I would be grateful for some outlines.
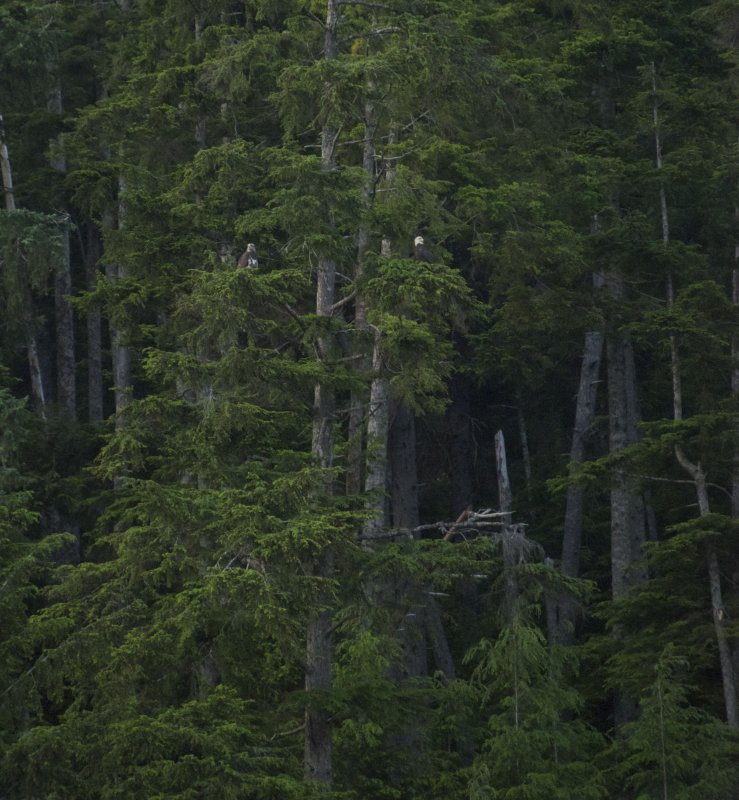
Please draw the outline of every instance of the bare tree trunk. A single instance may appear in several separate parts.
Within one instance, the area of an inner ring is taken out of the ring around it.
[[[724,621],[725,613],[722,596],[720,569],[715,548],[708,542],[705,551],[715,632],[718,649],[727,722],[732,729],[739,729],[739,712],[737,708],[737,692],[730,645]],[[700,516],[711,514],[705,473],[699,461],[696,465],[689,460],[680,446],[675,446],[675,453],[678,463],[694,481]],[[680,363],[675,336],[671,333],[670,338],[673,405],[673,414],[675,421],[683,420],[683,402],[680,373]],[[653,114],[655,139],[656,165],[659,172],[663,167],[657,100],[656,71],[652,62]],[[664,184],[660,181],[659,194],[663,245],[668,246],[670,239],[669,218]],[[672,308],[674,301],[673,274],[667,273],[667,308]],[[735,391],[736,369],[734,365],[732,372],[732,390]],[[733,296],[736,303],[736,279],[735,275]],[[734,493],[732,488],[732,507],[734,503]]]
[[[575,417],[570,454],[570,466],[578,466],[585,462],[586,449],[595,416],[597,390],[603,346],[603,334],[597,330],[586,333],[576,405]],[[584,487],[572,484],[567,490],[561,562],[561,572],[569,577],[578,577],[579,573],[584,503]],[[564,597],[559,604],[557,626],[549,625],[550,629],[556,628],[557,640],[570,645],[574,640],[574,624],[576,612],[576,601],[571,597]]]
[[[639,563],[642,557],[642,546],[645,538],[644,505],[637,488],[622,467],[616,467],[612,478],[611,495],[611,534],[612,594],[615,599],[622,597],[630,587],[639,583],[646,577],[643,567]],[[630,336],[622,330],[614,330],[609,337],[607,344],[608,366],[609,434],[610,454],[616,454],[636,441],[636,410],[634,406],[635,387],[629,383],[634,380],[628,363],[632,360]]]
[[[371,380],[369,401],[367,409],[367,425],[365,491],[370,515],[363,527],[362,537],[364,546],[372,546],[372,540],[383,533],[388,523],[386,492],[389,484],[388,455],[388,445],[390,406],[389,386],[382,355],[382,330],[372,328]],[[375,139],[377,128],[377,115],[374,102],[371,98],[374,88],[371,82],[367,86],[368,96],[364,106],[364,131],[363,164],[365,174],[363,190],[364,205],[369,211],[374,197],[376,177],[376,156]],[[358,252],[357,277],[361,277],[365,256],[370,240],[369,231],[363,226],[358,235]],[[360,333],[367,330],[367,310],[363,296],[357,295],[355,326]],[[390,257],[390,240],[383,244],[383,257]]]
[[[732,518],[739,518],[739,424],[737,424],[735,432],[736,443],[735,448],[732,481],[731,504]],[[739,333],[732,335],[732,365],[731,382],[732,396],[736,402],[739,398]],[[734,306],[739,306],[739,268],[735,267],[732,276],[732,297]],[[739,265],[739,242],[735,246],[734,262]],[[739,208],[735,212],[735,217],[739,222]]]
[[[516,571],[517,559],[520,551],[511,544],[520,538],[521,526],[511,525],[511,518],[507,517],[505,526],[502,533],[501,540],[503,555],[506,618],[509,622],[513,617],[519,593],[519,589]],[[502,430],[498,430],[495,435],[496,472],[497,476],[499,499],[499,511],[504,512],[510,512],[512,507],[512,494],[508,474],[506,449],[504,437]]]
[[[364,431],[366,395],[363,386],[352,390],[351,395],[348,434],[346,484],[347,494],[358,495],[362,490],[364,440],[363,435]],[[376,156],[375,139],[377,124],[375,105],[369,98],[364,105],[363,158],[364,182],[362,191],[365,208],[369,209],[373,200],[376,177]],[[367,311],[364,297],[358,292],[355,302],[354,328],[356,333],[354,342],[362,348],[367,327]],[[355,281],[361,278],[363,272],[365,259],[370,243],[370,234],[366,226],[361,226],[357,238],[357,258],[354,276]],[[359,352],[354,363],[355,368],[359,373],[367,368],[367,360],[363,352]]]
[[[45,389],[39,355],[39,350],[33,318],[31,291],[26,275],[22,272],[19,277],[23,299],[23,321],[32,398],[34,406],[42,419],[46,419],[47,395]],[[4,121],[0,113],[0,171],[2,175],[3,191],[6,211],[14,212],[16,208],[12,170],[5,134]]]
[[[112,372],[116,421],[116,428],[122,428],[126,426],[125,412],[130,402],[132,389],[131,370],[131,357],[130,350],[126,342],[126,334],[121,323],[116,318],[115,312],[109,316],[109,327],[111,343]],[[112,284],[127,277],[127,269],[124,263],[107,263],[105,270],[107,279]],[[122,198],[119,207],[118,220],[117,224],[120,231],[125,224],[125,212]],[[114,230],[115,224],[113,213],[105,213],[103,225],[110,230]],[[121,198],[125,188],[125,182],[121,179],[120,184]]]
[[[585,334],[585,343],[576,404],[575,419],[570,454],[570,464],[578,466],[585,462],[586,449],[595,416],[597,390],[603,346],[603,333],[598,331],[592,331]],[[580,553],[582,530],[584,491],[582,486],[570,486],[567,491],[561,563],[563,574],[574,578],[579,575]]]
[[[669,338],[671,355],[671,370],[673,397],[673,403],[675,419],[682,419],[682,394],[680,372],[680,362],[678,354],[676,336],[671,333]],[[657,95],[656,72],[654,62],[651,62],[651,71],[653,98],[653,118],[655,149],[655,161],[658,174],[663,170],[663,162],[658,104]],[[670,241],[670,233],[668,209],[664,184],[660,178],[659,189],[660,217],[663,244],[667,247]],[[667,275],[666,288],[666,296],[668,309],[673,308],[674,298],[673,276],[670,270]]]
[[[719,562],[715,548],[710,544],[706,544],[706,554],[713,619],[718,648],[727,723],[732,729],[739,729],[739,713],[737,707],[737,693],[731,653],[725,623],[725,608],[723,603]],[[694,481],[700,516],[708,516],[710,512],[705,473],[700,463],[695,464],[690,461],[680,447],[676,445],[675,452],[678,462]]]
[[[330,787],[332,779],[332,726],[327,710],[314,702],[315,695],[330,689],[332,681],[332,661],[331,616],[328,597],[324,594],[318,599],[322,609],[308,622],[306,642],[305,688],[307,696],[304,747],[304,776],[325,789]],[[334,393],[331,386],[318,382],[314,391],[312,452],[315,464],[325,471],[324,492],[329,495],[333,492],[332,479],[329,470],[333,462]],[[330,317],[334,302],[336,266],[332,259],[321,256],[318,263],[316,299],[316,314],[320,317]],[[337,30],[339,18],[339,0],[327,0],[324,46],[324,58],[329,62],[337,57]],[[328,119],[321,129],[321,163],[324,173],[335,170],[335,146],[339,131]],[[307,567],[318,578],[329,577],[332,568],[330,552],[326,552]],[[327,357],[330,344],[325,336],[317,342],[319,358]]]
[[[389,436],[388,454],[391,476],[391,503],[392,525],[397,528],[413,529],[419,525],[418,492],[418,479],[416,457],[416,440],[415,413],[402,401],[397,401]]]
[[[368,496],[368,507],[372,513],[363,526],[363,539],[365,544],[369,544],[373,538],[380,536],[387,526],[385,496],[387,481],[388,451],[387,447],[389,424],[389,391],[388,382],[385,376],[381,348],[381,331],[375,330],[372,359],[373,377],[371,385],[368,409],[367,438],[367,463],[365,483],[365,491]]]
[[[645,537],[645,519],[643,499],[634,481],[622,466],[616,465],[611,476],[611,550],[612,594],[614,601],[624,597],[631,588],[645,580],[646,574],[642,561],[642,548]],[[617,319],[612,321],[607,340],[609,428],[609,453],[616,455],[637,440],[636,424],[637,418],[635,376],[633,366],[632,344],[628,332],[620,328]],[[617,730],[634,717],[636,710],[636,700],[624,693],[618,692],[614,707],[615,723]],[[618,302],[623,298],[623,284],[620,277],[612,274],[606,279],[612,299]],[[621,628],[615,627],[613,633],[617,640],[622,636]]]
[[[507,461],[504,437],[502,430],[498,430],[495,435],[495,443],[496,471],[498,484],[499,502],[499,510],[503,512],[509,512],[512,507],[512,495],[507,466]]]

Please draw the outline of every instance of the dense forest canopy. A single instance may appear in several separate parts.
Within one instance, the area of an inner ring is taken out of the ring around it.
[[[738,148],[739,4],[733,0],[476,0],[3,0],[0,14],[0,490],[0,798],[201,798],[395,800],[731,800],[739,795],[739,316]]]

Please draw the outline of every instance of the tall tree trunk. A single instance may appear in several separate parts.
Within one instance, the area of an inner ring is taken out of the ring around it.
[[[510,514],[513,502],[511,487],[508,474],[506,448],[503,430],[498,430],[494,437],[499,503],[499,510],[508,514],[505,518],[505,523],[501,536],[501,544],[503,556],[505,607],[506,620],[510,622],[513,618],[519,594],[518,578],[516,569],[520,552],[518,545],[521,537],[521,526],[511,524]]]
[[[54,280],[57,386],[57,402],[61,412],[70,417],[76,417],[76,364],[73,308],[71,302],[73,287],[70,241],[69,220],[65,219],[62,230],[63,244],[63,256],[56,266]],[[47,103],[48,111],[60,117],[63,113],[63,102],[61,85],[57,77]],[[54,156],[50,164],[54,170],[62,174],[66,172],[66,162],[62,156]]]
[[[532,475],[530,453],[529,449],[527,427],[523,409],[520,403],[516,406],[516,412],[519,432],[519,436],[522,452],[522,459],[524,470],[526,496],[529,506],[532,506],[531,483]]]
[[[42,419],[46,419],[47,395],[45,389],[39,354],[39,349],[33,317],[31,290],[26,274],[21,270],[19,277],[23,307],[23,324],[31,390],[34,407]],[[13,179],[11,164],[6,140],[3,116],[0,113],[0,172],[2,176],[3,189],[6,211],[15,212],[16,208]]]
[[[727,722],[732,729],[739,729],[739,710],[737,706],[737,694],[732,655],[725,623],[725,609],[723,603],[720,570],[715,548],[710,542],[706,544],[705,552],[714,625],[718,649]],[[680,446],[675,446],[676,460],[694,482],[700,516],[707,516],[710,512],[705,473],[700,463],[691,463]],[[673,410],[673,417],[676,422],[683,420],[683,402],[680,372],[680,362],[675,335],[671,333],[670,339]],[[661,172],[663,165],[657,99],[656,72],[652,62],[653,114],[657,171]],[[659,191],[661,223],[663,244],[668,247],[670,240],[669,215],[664,184],[660,179]],[[667,278],[667,305],[671,310],[674,300],[673,273],[669,272]],[[732,369],[732,389],[734,389],[736,367]],[[736,287],[733,294],[736,301]],[[732,491],[732,506],[734,501],[734,495]]]
[[[670,231],[668,210],[665,187],[661,177],[663,162],[659,113],[657,98],[656,72],[654,62],[651,62],[651,70],[653,101],[653,119],[655,150],[655,162],[657,171],[660,176],[659,187],[659,198],[662,241],[665,247],[669,246],[670,238]],[[671,370],[674,414],[675,419],[682,419],[682,394],[680,372],[680,365],[675,334],[670,333]],[[666,284],[666,296],[668,309],[672,309],[674,302],[674,288],[672,270],[667,273]]]
[[[57,374],[57,402],[61,411],[72,419],[76,417],[77,409],[76,386],[76,364],[73,309],[70,300],[73,290],[70,250],[69,224],[65,220],[63,230],[63,257],[57,266],[54,282]]]
[[[622,466],[616,465],[611,476],[611,553],[612,595],[615,601],[625,596],[630,588],[642,582],[647,577],[642,562],[642,548],[645,537],[644,503],[638,487]],[[607,359],[609,426],[609,451],[613,457],[637,440],[636,425],[637,417],[635,380],[631,339],[628,332],[620,327],[620,320],[611,319],[611,327],[607,337]],[[615,698],[614,712],[616,729],[620,729],[636,714],[636,703],[634,698],[619,692]],[[623,297],[623,283],[620,276],[611,274],[606,280],[612,299],[617,306]],[[613,632],[616,640],[622,636],[621,628],[615,627]]]
[[[364,387],[353,388],[351,394],[348,433],[346,487],[348,495],[359,495],[362,490],[365,410],[366,398]],[[375,138],[377,126],[376,104],[369,98],[364,105],[363,158],[364,181],[363,188],[363,202],[366,210],[370,209],[374,196],[376,177],[376,157]],[[363,295],[359,292],[355,299],[354,329],[356,333],[354,343],[363,348],[367,324],[367,309]],[[370,243],[370,232],[363,224],[357,235],[357,258],[354,276],[355,283],[362,277],[365,259]],[[360,373],[368,368],[366,354],[361,351],[355,354],[354,368]],[[373,90],[370,84],[368,91]]]
[[[735,429],[735,448],[732,481],[731,502],[732,518],[739,518],[739,423]],[[735,402],[739,399],[739,333],[735,333],[732,337],[732,361],[731,384],[732,396]],[[734,259],[735,267],[732,274],[732,299],[735,307],[739,307],[739,259],[739,242],[735,246]],[[739,209],[735,209],[735,218],[739,223]]]
[[[643,500],[633,481],[622,467],[617,466],[613,473],[611,489],[611,540],[612,594],[615,599],[622,597],[630,587],[639,583],[646,577],[643,566],[639,563],[642,557],[642,547],[645,537],[644,507]],[[634,382],[632,345],[629,334],[621,329],[613,329],[607,340],[608,373],[609,433],[609,450],[613,456],[637,440],[636,425],[637,413],[635,403],[636,394]]]
[[[131,370],[131,353],[126,341],[126,332],[121,322],[116,319],[116,314],[112,313],[109,317],[109,327],[111,343],[111,354],[116,428],[124,428],[126,423],[125,412],[130,402],[132,389]],[[105,270],[108,281],[113,284],[127,277],[127,267],[123,262],[106,264]],[[125,191],[125,182],[121,178],[119,187],[120,197],[117,225],[119,230],[125,226],[125,207],[122,197]],[[103,226],[112,231],[116,225],[114,215],[109,212],[104,215]]]
[[[363,527],[363,539],[366,545],[382,534],[387,527],[385,495],[387,483],[389,412],[389,388],[383,364],[381,345],[381,331],[375,330],[372,358],[372,366],[373,376],[371,384],[368,408],[367,435],[367,450],[365,487],[370,515]]]
[[[597,390],[603,346],[603,334],[597,330],[586,333],[577,398],[570,454],[570,467],[580,466],[585,460],[587,446],[595,416]],[[568,577],[579,577],[584,502],[584,487],[572,484],[567,490],[561,560],[561,572]],[[576,601],[571,597],[564,597],[559,605],[557,626],[557,639],[563,643],[571,644],[574,639],[574,624],[576,612]]]
[[[727,723],[732,729],[739,729],[739,711],[737,707],[737,693],[731,653],[725,622],[725,608],[723,603],[720,570],[717,554],[712,544],[707,543],[705,553],[708,572],[713,621],[718,648]],[[693,463],[688,459],[680,446],[675,446],[675,454],[678,462],[694,481],[700,516],[710,515],[710,506],[708,497],[705,473],[700,463]]]
[[[87,372],[88,394],[88,421],[93,424],[103,421],[104,415],[102,357],[102,316],[99,303],[94,301],[87,309]],[[97,286],[98,274],[98,263],[102,253],[102,249],[99,230],[89,223],[85,229],[84,259],[86,288],[88,292],[94,292]]]
[[[331,616],[328,597],[323,595],[318,599],[322,609],[308,622],[306,642],[305,688],[307,696],[305,720],[304,757],[304,773],[306,778],[328,790],[332,779],[332,724],[327,710],[314,702],[315,694],[327,691],[332,684],[332,661]],[[315,463],[325,471],[324,490],[327,495],[333,494],[332,480],[329,470],[333,462],[334,393],[332,387],[319,381],[314,391],[312,453]],[[322,255],[318,260],[316,302],[316,314],[320,317],[330,317],[334,303],[336,267],[333,260]],[[339,0],[327,0],[324,46],[324,58],[329,62],[337,57],[337,30],[339,18]],[[335,149],[338,130],[332,120],[328,119],[323,124],[321,135],[321,164],[324,172],[331,172],[336,168]],[[307,568],[318,578],[329,577],[332,567],[330,550],[315,559]],[[327,357],[330,344],[327,337],[321,337],[317,343],[319,358]]]
[[[597,390],[603,346],[603,334],[597,330],[586,333],[576,405],[575,417],[570,454],[570,465],[578,466],[585,462],[586,449],[595,416]],[[583,514],[584,490],[582,486],[570,486],[567,491],[561,564],[563,573],[570,577],[577,577],[579,572]]]
[[[412,529],[419,525],[418,491],[418,478],[416,458],[416,432],[414,412],[402,400],[395,403],[395,411],[389,435],[388,450],[391,478],[390,482],[391,502],[391,519],[393,527],[399,528]]]
[[[498,430],[495,435],[495,439],[496,473],[497,477],[499,501],[499,510],[502,512],[510,512],[512,508],[512,494],[510,482],[508,474],[506,450],[504,436],[502,430]]]

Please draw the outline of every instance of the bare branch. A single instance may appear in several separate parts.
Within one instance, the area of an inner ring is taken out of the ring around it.
[[[274,741],[276,739],[281,738],[299,733],[305,729],[305,723],[303,723],[298,726],[294,728],[287,731],[275,733],[270,737],[270,741]]]
[[[353,5],[367,7],[376,9],[395,10],[392,6],[367,0],[339,0],[338,6],[347,5]]]
[[[331,314],[344,306],[354,299],[356,295],[356,289],[349,294],[349,295],[333,304],[330,308],[329,311]]]

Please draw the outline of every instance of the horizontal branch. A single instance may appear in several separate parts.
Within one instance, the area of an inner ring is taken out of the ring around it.
[[[305,723],[303,723],[298,726],[292,729],[282,732],[278,732],[274,734],[270,737],[270,741],[274,741],[276,739],[281,738],[299,733],[305,729]]]
[[[416,534],[432,531],[442,532],[444,536],[463,531],[475,531],[479,532],[491,527],[502,528],[508,527],[509,523],[506,519],[512,517],[512,512],[495,512],[490,509],[485,509],[478,512],[471,512],[464,521],[442,521],[424,524],[408,529],[395,529],[382,534],[378,534],[370,536],[357,536],[358,541],[373,540],[383,540],[401,538],[411,538]],[[518,525],[525,526],[524,522]]]
[[[695,479],[677,479],[658,476],[635,474],[634,477],[643,480],[655,482],[661,482],[673,484],[681,484],[695,486]],[[724,486],[706,480],[705,485],[718,490],[730,498],[731,494]]]
[[[339,0],[338,4],[339,6],[346,5],[362,6],[376,9],[395,10],[392,6],[382,3],[378,3],[371,0]]]

